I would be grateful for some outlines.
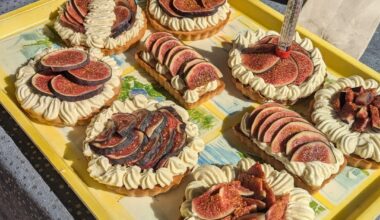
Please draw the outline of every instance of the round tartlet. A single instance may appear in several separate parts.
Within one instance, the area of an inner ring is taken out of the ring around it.
[[[174,16],[168,13],[167,10],[163,9],[158,2],[159,1],[165,2],[161,0],[148,0],[146,12],[149,21],[153,28],[159,31],[167,32],[171,33],[179,38],[183,40],[198,40],[210,37],[218,32],[227,24],[229,17],[231,13],[229,4],[225,1],[222,5],[218,6],[214,12],[210,15],[199,16],[184,16],[180,15]],[[171,0],[166,2],[171,2]],[[176,13],[172,11],[171,13]]]
[[[331,102],[334,95],[345,88],[353,88],[362,86],[365,89],[374,89],[377,95],[380,95],[380,88],[378,83],[372,79],[365,80],[359,76],[353,76],[346,78],[341,78],[334,82],[325,85],[323,89],[319,90],[315,95],[315,100],[312,111],[311,117],[317,128],[326,134],[331,141],[346,155],[348,155],[348,165],[364,168],[380,168],[380,134],[378,130],[374,129],[369,129],[363,132],[359,132],[351,130],[352,123],[347,123],[343,121],[338,117],[337,113],[333,107]]]
[[[83,151],[85,156],[89,159],[88,170],[90,176],[99,182],[106,185],[119,193],[130,196],[153,196],[168,191],[174,186],[180,183],[183,177],[197,164],[198,158],[198,153],[202,151],[204,147],[204,143],[202,139],[198,137],[198,127],[193,123],[189,121],[189,116],[186,110],[171,101],[158,102],[154,100],[148,100],[144,95],[137,95],[132,99],[128,99],[123,102],[119,101],[115,101],[113,105],[109,108],[104,110],[95,117],[87,128]],[[95,139],[105,128],[107,122],[114,113],[132,113],[137,110],[146,109],[150,111],[154,111],[162,107],[169,107],[174,108],[182,120],[185,125],[186,141],[181,151],[177,154],[169,157],[164,165],[156,169],[151,168],[143,169],[138,165],[112,164],[107,156],[97,154],[92,149],[89,143]]]
[[[73,4],[74,0],[66,2],[65,7],[61,7],[58,13],[58,16],[54,23],[54,27],[59,36],[70,46],[84,46],[90,48],[97,48],[102,49],[102,52],[107,55],[118,53],[125,51],[138,42],[143,37],[147,27],[147,21],[144,13],[140,6],[136,5],[135,1],[127,0],[120,0],[110,1],[98,0],[86,1],[88,5],[82,7],[87,7],[88,12],[83,16]],[[129,7],[130,15],[129,27],[124,27],[115,34],[112,31],[113,25],[117,17],[115,14],[115,8],[122,6]],[[74,24],[77,16],[81,21],[79,24],[84,26],[79,30],[71,25],[70,21],[74,20]],[[69,13],[66,12],[68,7],[72,7]],[[70,17],[69,21],[69,25],[67,25],[67,16]],[[77,14],[74,17],[70,16],[72,13]],[[134,5],[124,6],[129,3]]]
[[[194,181],[190,182],[185,191],[185,199],[180,208],[181,215],[183,219],[201,219],[192,211],[192,200],[202,194],[216,184],[225,183],[230,183],[236,179],[240,172],[247,172],[256,162],[252,159],[247,158],[240,160],[236,166],[230,165],[219,167],[212,165],[207,165],[199,167],[193,171]],[[272,190],[276,197],[279,196],[289,195],[289,200],[286,207],[284,219],[315,219],[315,214],[313,210],[309,205],[311,198],[310,194],[303,189],[294,187],[294,181],[291,175],[284,171],[279,172],[275,170],[268,164],[261,164],[262,169],[264,172],[266,182]]]
[[[57,97],[48,96],[37,91],[32,87],[31,82],[32,77],[37,74],[41,58],[50,53],[57,51],[63,51],[68,48],[53,48],[51,49],[47,49],[38,54],[25,65],[20,68],[16,76],[15,86],[16,88],[16,98],[25,112],[35,121],[45,124],[59,126],[71,126],[87,124],[91,118],[103,108],[112,104],[119,94],[121,85],[120,78],[121,72],[116,62],[113,58],[107,56],[103,57],[102,53],[98,50],[94,49],[89,52],[90,59],[96,60],[104,63],[111,67],[111,78],[105,82],[102,91],[98,94],[86,99],[78,101],[64,101]],[[81,48],[72,48],[81,51],[85,51]]]
[[[274,31],[264,31],[259,29],[255,31],[249,31],[239,34],[233,42],[233,46],[230,51],[228,64],[231,69],[233,78],[236,86],[243,94],[251,99],[260,103],[271,101],[278,102],[284,104],[294,104],[297,100],[308,97],[321,87],[327,74],[326,71],[326,67],[319,49],[314,47],[311,41],[307,38],[302,39],[297,32],[293,43],[298,49],[307,53],[311,62],[313,67],[311,75],[298,85],[292,83],[285,85],[276,86],[259,77],[260,73],[255,73],[249,70],[247,66],[243,65],[242,58],[242,51],[257,43],[259,43],[267,37],[273,37],[277,38],[280,35]],[[271,43],[274,47],[276,44]],[[266,72],[272,69],[267,69]],[[277,63],[273,65],[274,67]]]

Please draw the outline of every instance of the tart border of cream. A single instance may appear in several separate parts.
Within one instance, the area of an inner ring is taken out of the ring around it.
[[[99,36],[95,36],[93,40],[89,38],[86,33],[81,33],[60,24],[60,15],[64,12],[64,8],[60,7],[57,18],[55,20],[53,25],[55,30],[65,43],[70,46],[83,46],[89,48],[100,48],[105,55],[111,55],[117,53],[121,53],[127,50],[138,42],[144,35],[147,28],[147,21],[146,16],[144,12],[139,5],[136,4],[137,7],[135,16],[135,20],[132,26],[128,29],[124,31],[119,35],[115,38],[109,36],[102,40],[101,40]],[[86,22],[85,19],[84,26]]]
[[[244,33],[240,33],[233,41],[233,46],[229,53],[229,57],[228,64],[232,72],[232,76],[235,82],[237,89],[254,101],[257,101],[261,103],[272,101],[290,105],[295,103],[298,100],[310,96],[322,86],[327,75],[327,70],[321,54],[318,48],[315,49],[310,39],[306,38],[301,38],[297,31],[294,40],[298,44],[304,49],[309,52],[312,61],[314,65],[314,73],[304,82],[298,86],[292,84],[284,86],[276,87],[269,83],[265,83],[262,78],[258,77],[244,66],[241,61],[240,50],[246,48],[251,44],[253,44],[267,36],[274,35],[280,35],[274,31],[265,31],[261,29],[257,29],[256,31],[249,30]]]
[[[218,167],[214,165],[205,165],[199,167],[193,171],[194,181],[190,182],[186,188],[184,201],[181,205],[180,210],[182,218],[187,219],[199,219],[191,212],[191,202],[193,198],[206,188],[209,188],[215,184],[230,182],[234,180],[237,172],[242,171],[246,171],[257,162],[249,158],[244,158],[239,161],[236,166],[230,165],[225,165],[221,167]],[[268,164],[261,164],[264,172],[266,181],[272,189],[276,196],[284,195],[289,193],[290,197],[285,214],[285,219],[314,219],[315,215],[314,211],[309,205],[311,200],[311,196],[306,190],[295,187],[293,177],[285,171],[278,171]]]
[[[106,185],[119,193],[130,196],[153,196],[168,191],[172,187],[180,183],[181,179],[198,163],[198,154],[203,150],[205,145],[202,139],[198,135],[198,127],[193,123],[189,121],[189,116],[186,110],[171,101],[166,101],[160,102],[148,99],[142,95],[137,95],[132,99],[127,99],[123,102],[118,100],[114,102],[112,106],[104,110],[95,117],[93,119],[86,129],[86,137],[83,144],[83,152],[85,156],[89,161],[87,170],[90,176],[99,182]],[[94,139],[104,128],[107,121],[113,114],[118,112],[131,113],[136,110],[143,109],[153,110],[162,106],[172,106],[182,118],[186,126],[187,140],[187,144],[183,149],[178,156],[169,157],[167,165],[154,171],[151,169],[141,170],[139,166],[112,165],[107,157],[94,153],[88,143]]]
[[[318,191],[320,189],[342,171],[346,165],[347,161],[341,151],[333,146],[331,146],[332,153],[335,157],[336,161],[334,164],[327,164],[319,161],[305,162],[307,163],[301,162],[291,161],[281,153],[273,153],[269,144],[259,141],[255,138],[248,137],[246,125],[245,123],[246,119],[251,114],[246,113],[238,124],[233,127],[233,130],[235,134],[244,145],[239,145],[238,149],[260,157],[267,163],[271,164],[276,170],[285,170],[291,174],[295,181],[295,185],[305,189],[311,193]]]
[[[336,116],[336,114],[330,102],[333,95],[337,92],[346,87],[350,87],[352,88],[362,86],[366,89],[375,88],[377,93],[380,94],[380,88],[378,83],[372,79],[367,79],[365,80],[361,77],[356,75],[346,78],[341,78],[336,81],[327,84],[315,94],[312,109],[311,118],[317,128],[327,135],[330,140],[336,144],[337,148],[341,150],[346,155],[348,155],[348,163],[352,166],[364,168],[380,168],[380,134],[373,131],[359,133],[350,129],[351,125],[344,122]]]
[[[112,77],[104,84],[104,88],[102,92],[88,99],[70,102],[68,101],[63,101],[58,98],[45,95],[35,92],[29,83],[32,76],[36,73],[35,69],[38,62],[42,57],[50,52],[64,50],[69,48],[51,48],[45,50],[38,54],[25,65],[20,68],[16,74],[15,89],[16,97],[22,108],[33,119],[38,122],[45,124],[57,126],[68,126],[83,125],[88,123],[90,119],[104,107],[111,105],[112,103],[117,97],[120,91],[121,83],[120,76],[121,72],[116,62],[113,58],[103,55],[99,50],[95,49],[86,52],[94,59],[100,60],[110,66],[112,70]],[[84,51],[86,51],[78,46],[73,48]]]
[[[182,40],[193,41],[208,38],[214,35],[220,31],[228,23],[231,12],[229,4],[226,0],[225,4],[219,7],[217,12],[211,16],[197,17],[194,19],[198,19],[198,22],[194,22],[194,26],[204,23],[207,23],[207,25],[204,24],[197,29],[195,29],[188,31],[182,30],[189,25],[182,24],[178,24],[180,29],[176,30],[171,28],[161,22],[160,19],[165,19],[169,22],[170,21],[175,22],[175,19],[179,20],[186,19],[192,20],[195,18],[183,18],[177,19],[179,18],[172,17],[166,13],[163,9],[161,9],[157,2],[155,2],[156,7],[152,7],[152,1],[157,1],[158,0],[147,0],[146,15],[150,23],[154,29],[163,32],[167,32],[171,33],[177,37]],[[225,12],[221,12],[221,7],[228,7],[229,12],[222,16],[223,19],[218,19],[218,23],[213,21],[213,16],[220,16],[219,14]],[[162,14],[159,20],[152,12],[153,10]],[[216,24],[211,24],[210,21],[212,21]],[[206,19],[203,21],[199,20],[201,19]]]

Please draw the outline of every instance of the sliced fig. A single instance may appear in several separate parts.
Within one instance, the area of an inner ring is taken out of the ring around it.
[[[182,64],[178,72],[179,76],[180,75],[184,73],[188,72],[188,70],[196,64],[203,62],[206,62],[204,61],[206,60],[197,58],[186,62]]]
[[[265,204],[266,202],[266,207],[270,207],[276,202],[276,198],[274,193],[273,191],[266,181],[265,180],[263,184],[264,186],[264,190],[266,193]]]
[[[74,7],[79,13],[82,17],[86,17],[86,16],[88,12],[88,7],[89,3],[93,0],[71,0]]]
[[[224,184],[219,184],[212,187],[207,191],[201,195],[197,197],[192,200],[192,212],[196,214],[199,218],[204,219],[220,219],[229,215],[235,210],[236,206],[235,198],[238,198],[239,194],[234,190],[228,190],[232,189]]]
[[[284,86],[293,83],[296,79],[298,75],[298,70],[297,66],[293,60],[291,59],[280,59],[273,67],[266,72],[259,74],[256,75],[261,78],[267,83],[271,84],[275,86]]]
[[[102,143],[100,142],[105,142],[111,139],[113,135],[115,132],[116,128],[115,124],[113,120],[108,120],[103,131],[95,138],[93,142]]]
[[[154,158],[157,152],[157,150],[161,145],[161,138],[158,136],[152,137],[149,141],[143,148],[139,153],[138,157],[135,157],[138,158],[140,158],[134,161],[130,161],[130,164],[135,164],[142,168],[143,167],[147,167],[146,165]]]
[[[270,107],[281,106],[285,108],[286,107],[282,105],[274,102],[268,102],[270,103],[266,103],[259,106],[254,109],[251,113],[247,122],[247,127],[252,125],[252,123],[259,112],[265,108]]]
[[[312,74],[314,70],[314,66],[312,61],[309,56],[306,55],[300,52],[295,51],[291,51],[291,56],[294,60],[298,68],[298,73],[297,77],[293,83],[296,85],[300,85],[301,84],[309,78]]]
[[[380,116],[378,108],[375,106],[370,105],[369,107],[370,111],[371,119],[371,126],[374,128],[380,129]]]
[[[164,43],[171,40],[175,40],[175,41],[179,42],[178,39],[177,39],[173,36],[166,36],[162,37],[158,39],[153,43],[151,51],[151,54],[155,56],[158,61],[158,55],[160,46]],[[170,49],[174,47],[174,46],[170,48]],[[181,43],[180,45],[182,45]]]
[[[353,102],[355,97],[355,93],[353,92],[352,88],[348,87],[346,88],[342,91],[345,95],[345,102],[347,103],[351,103]]]
[[[81,85],[85,85],[92,86],[102,84],[108,81],[112,76],[112,71],[111,67],[107,64],[103,62],[92,60],[91,60],[88,65],[84,66],[84,67],[67,71],[68,74],[65,74],[65,78],[66,77],[72,81],[77,83]]]
[[[147,143],[148,140],[142,131],[136,131],[133,140],[130,144],[126,145],[119,151],[113,152],[115,153],[107,154],[106,156],[110,161],[113,164],[119,164],[123,165],[134,159],[137,156],[139,148],[146,143]]]
[[[167,32],[155,32],[148,36],[146,40],[145,41],[144,45],[147,51],[150,52],[154,42],[158,39],[165,36],[171,36],[173,35]]]
[[[368,118],[368,114],[367,107],[365,106],[361,107],[359,109],[356,113],[355,119],[356,118],[358,118],[363,119]]]
[[[355,98],[355,104],[363,106],[369,105],[374,99],[376,95],[376,91],[372,90],[369,90],[360,94]]]
[[[183,45],[182,44],[182,43],[176,39],[171,39],[173,40],[169,40],[161,44],[158,49],[157,55],[156,57],[159,63],[164,63],[164,60],[167,53],[173,48],[177,46]]]
[[[252,47],[250,47],[242,51],[241,58],[242,56],[242,63],[246,68],[254,73],[263,73],[274,67],[280,60],[280,58],[279,57],[275,55],[275,50],[276,46],[274,45],[268,44],[265,44],[261,45],[256,45]]]
[[[163,63],[164,65],[169,66],[174,55],[179,52],[183,50],[188,49],[192,50],[193,49],[188,46],[182,45],[178,45],[180,46],[176,46],[169,50],[166,54],[164,58],[164,63]]]
[[[280,128],[280,129],[274,137],[271,143],[271,149],[273,153],[285,152],[286,148],[286,144],[291,137],[296,134],[302,131],[309,131],[320,132],[316,128],[311,125],[311,124],[303,122],[291,122]]]
[[[174,0],[158,0],[158,4],[160,7],[164,12],[172,17],[175,17],[180,18],[181,16],[175,12],[172,8],[172,1]]]
[[[140,109],[136,111],[135,110],[134,114],[136,117],[136,128],[137,128],[142,131],[145,131],[147,127],[148,127],[152,117],[152,112],[145,109]]]
[[[122,136],[127,136],[129,132],[133,130],[135,127],[137,123],[137,119],[135,115],[126,113],[117,113],[112,115],[112,121],[114,122],[116,129],[117,133]]]
[[[279,198],[268,210],[265,215],[265,219],[284,219],[285,215],[285,211],[286,211],[289,200],[289,196],[288,194]]]
[[[51,79],[55,77],[55,75],[46,75],[38,73],[37,73],[32,77],[31,82],[31,83],[34,89],[39,93],[43,95],[52,96],[54,96],[49,87],[49,82],[50,84]]]
[[[264,188],[263,182],[264,184],[264,179],[256,177],[247,173],[240,173],[238,176],[238,180],[240,181],[242,186],[254,192],[254,195],[257,199],[257,197],[261,197],[259,199],[265,198],[265,192],[263,186]]]
[[[126,146],[133,142],[136,137],[137,137],[137,133],[133,132],[132,132],[127,136],[123,137],[116,133],[114,133],[110,139],[104,142],[96,142],[94,141],[89,143],[90,146],[93,151],[98,154],[105,155],[111,154],[117,152],[121,150]]]
[[[167,119],[168,118],[164,117],[164,114],[158,111],[154,111],[156,112],[153,112],[150,123],[145,130],[144,130],[148,138],[150,138],[154,136],[159,135],[167,124]]]
[[[258,139],[258,131],[261,126],[265,120],[266,118],[274,113],[281,112],[285,110],[287,110],[281,106],[273,107],[268,107],[260,111],[257,115],[253,121],[251,128],[251,136],[257,139]]]
[[[136,13],[137,7],[135,0],[116,0],[115,2],[117,7],[118,6],[123,6],[129,8],[131,12],[135,14]]]
[[[292,155],[294,152],[296,150],[302,145],[306,143],[313,142],[317,141],[326,143],[327,144],[329,143],[328,139],[323,135],[320,133],[312,131],[301,131],[290,138],[286,144],[286,155]]]
[[[183,63],[184,63],[193,59],[200,58],[202,58],[202,56],[194,50],[192,49],[185,49],[175,53],[175,54],[171,59],[169,63],[168,68],[172,76],[173,76],[177,75],[178,71]]]
[[[84,23],[84,19],[83,18],[79,13],[74,7],[72,3],[72,1],[67,1],[66,6],[66,10],[67,12],[77,23],[82,24]]]
[[[346,122],[349,123],[350,123],[355,120],[354,119],[356,112],[357,108],[358,108],[356,104],[348,102],[344,104],[341,110],[341,111],[338,112],[338,115],[341,120]]]
[[[355,131],[360,132],[364,132],[369,127],[370,123],[370,122],[369,118],[356,118],[352,126],[352,130]]]
[[[247,173],[254,176],[258,178],[265,178],[265,174],[262,168],[262,165],[261,164],[256,162],[255,164],[248,169]]]
[[[116,6],[114,10],[114,11],[116,18],[112,27],[112,37],[116,37],[129,28],[130,24],[130,21],[132,17],[132,13],[128,8],[121,6]]]
[[[102,92],[104,85],[88,86],[80,85],[69,80],[62,75],[58,75],[53,78],[52,78],[50,82],[49,87],[53,94],[60,99],[66,101],[78,101],[88,99]]]
[[[225,4],[226,2],[226,0],[201,0],[202,6],[206,8],[217,8]]]
[[[296,150],[291,158],[291,161],[296,162],[305,162],[320,161],[324,163],[328,163],[331,164],[336,162],[336,160],[330,146],[326,143],[317,141],[318,142],[313,142],[307,143],[301,146]]]
[[[210,82],[218,79],[222,77],[222,75],[220,71],[217,67],[212,64],[208,62],[204,62],[196,64],[194,66],[189,69],[187,73],[185,73],[184,80],[186,84],[189,89],[194,89],[201,86],[205,85]]]
[[[185,17],[202,17],[212,15],[216,13],[217,12],[217,8],[208,8],[202,7],[202,5],[196,0],[173,0],[172,4],[173,6],[173,10],[178,14]]]
[[[379,108],[380,106],[380,95],[377,95],[374,99],[372,103],[371,104],[376,107]]]
[[[307,123],[308,122],[304,119],[299,117],[284,117],[273,122],[267,129],[263,134],[263,138],[262,141],[266,143],[271,143],[274,137],[283,126],[291,122],[303,122]]]
[[[356,94],[354,95],[358,95],[361,94],[365,92],[365,90],[363,86],[358,86],[360,87],[356,87],[352,88],[352,91]]]
[[[63,12],[65,13],[60,14],[59,21],[62,26],[69,28],[77,32],[84,33],[85,31],[84,26],[78,23],[69,16],[67,12]]]
[[[271,125],[271,124],[279,119],[287,117],[302,117],[297,112],[283,108],[282,111],[276,112],[272,114],[265,118],[265,120],[260,123],[257,134],[257,137],[259,141],[263,141],[264,135],[267,130]]]
[[[70,70],[84,67],[85,66],[90,62],[89,57],[89,55],[85,52],[81,50],[73,48],[69,49],[67,49],[54,51],[49,53],[42,57],[39,63],[39,68],[40,68],[44,71],[49,71],[58,72]]]
[[[260,200],[251,198],[243,198],[243,201],[248,205],[256,205],[258,210],[262,210],[266,208],[267,204],[266,206],[266,203]]]
[[[345,93],[339,92],[335,94],[334,95],[331,100],[332,107],[333,107],[335,111],[339,112],[345,103]]]

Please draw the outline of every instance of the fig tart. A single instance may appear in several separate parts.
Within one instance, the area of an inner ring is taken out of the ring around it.
[[[100,111],[103,107],[108,106],[116,99],[119,93],[121,84],[120,79],[121,72],[116,62],[110,57],[103,57],[100,50],[94,49],[89,53],[80,48],[64,48],[60,49],[47,49],[40,53],[33,59],[29,61],[26,65],[20,68],[16,76],[16,97],[21,106],[29,115],[34,120],[41,123],[58,126],[71,126],[87,124],[93,115]]]
[[[378,83],[372,79],[365,80],[359,76],[352,76],[348,78],[341,78],[334,82],[325,85],[323,89],[319,90],[315,95],[315,101],[313,105],[312,119],[318,129],[325,133],[330,140],[347,156],[348,165],[361,168],[380,168],[380,118],[379,114],[380,102],[380,88]]]
[[[234,132],[244,144],[241,150],[258,156],[278,170],[286,170],[294,177],[295,185],[305,189],[312,193],[320,189],[343,169],[346,164],[346,159],[340,150],[336,148],[323,133],[306,120],[299,114],[291,110],[280,104],[274,103],[266,103],[253,110],[252,113],[246,113],[239,124],[234,127]]]
[[[214,96],[220,94],[223,90],[225,86],[224,82],[220,79],[222,75],[221,71],[215,66],[208,61],[200,54],[190,47],[185,45],[171,34],[166,32],[157,32],[152,34],[145,40],[144,49],[136,53],[135,58],[138,64],[144,69],[156,80],[173,96],[178,100],[181,105],[188,109],[194,108],[205,102]]]
[[[185,191],[185,200],[182,204],[180,210],[183,219],[200,219],[204,220],[219,219],[241,220],[264,219],[272,220],[295,219],[311,220],[315,218],[315,214],[313,209],[308,205],[311,201],[311,195],[306,191],[300,188],[295,187],[293,177],[284,171],[279,172],[275,170],[269,164],[261,164],[249,158],[245,158],[238,162],[237,166],[227,165],[222,167],[218,167],[213,165],[207,165],[199,167],[193,172],[194,181],[189,183]]]
[[[229,54],[229,66],[231,69],[234,82],[238,90],[254,101],[261,103],[272,101],[289,105],[294,104],[297,100],[308,97],[321,87],[326,76],[326,66],[318,49],[314,47],[311,41],[308,38],[302,39],[297,32],[295,38],[290,49],[290,56],[287,58],[282,58],[276,54],[279,38],[279,33],[272,31],[264,31],[260,29],[254,31],[249,31],[239,34],[233,42],[233,46]]]
[[[59,10],[57,18],[54,23],[54,27],[56,31],[68,46],[82,46],[90,48],[100,48],[104,54],[108,55],[125,51],[140,40],[144,35],[147,28],[147,22],[143,10],[133,0],[67,0],[63,7]]]
[[[172,33],[174,35],[183,40],[198,40],[210,37],[220,31],[227,23],[231,13],[230,7],[226,0],[147,0],[147,17],[153,28],[159,31]]]
[[[179,184],[184,176],[197,164],[199,152],[204,149],[204,141],[198,137],[198,127],[189,120],[189,116],[186,110],[171,101],[158,102],[154,100],[148,100],[144,95],[137,95],[132,99],[128,99],[124,102],[116,101],[110,108],[106,109],[94,118],[87,128],[84,144],[84,155],[89,159],[88,168],[89,175],[100,183],[104,184],[119,193],[130,196],[153,196],[167,191]]]

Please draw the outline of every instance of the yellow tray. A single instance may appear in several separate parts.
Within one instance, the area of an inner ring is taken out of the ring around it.
[[[48,159],[95,216],[100,219],[130,219],[134,218],[145,219],[157,218],[166,219],[176,219],[178,215],[178,204],[183,193],[184,183],[176,190],[155,198],[127,198],[112,192],[89,177],[86,170],[87,164],[81,152],[81,147],[83,127],[62,129],[34,123],[29,119],[19,107],[14,95],[14,75],[18,67],[26,61],[28,57],[32,57],[37,50],[46,47],[55,46],[56,39],[47,39],[41,28],[48,23],[64,0],[41,0],[27,6],[0,16],[0,83],[0,101],[7,110],[41,151]],[[329,219],[333,218],[342,219],[366,218],[378,215],[380,203],[379,196],[380,170],[371,171],[347,168],[344,173],[322,190],[315,194],[311,205],[318,214],[318,218]],[[197,123],[209,123],[206,127],[203,137],[208,144],[206,150],[201,157],[200,163],[212,162],[213,154],[220,150],[227,154],[232,153],[227,162],[235,162],[241,155],[229,146],[236,144],[233,139],[230,144],[226,142],[226,138],[230,136],[230,128],[242,115],[241,109],[254,105],[235,93],[234,96],[223,94],[190,113]],[[200,49],[207,57],[216,62],[226,70],[227,49],[223,43],[232,39],[240,30],[261,28],[279,31],[283,16],[258,0],[231,0],[230,3],[234,9],[231,20],[225,29],[220,34],[207,40],[188,43]],[[321,50],[328,67],[328,71],[333,78],[357,74],[367,78],[373,78],[380,82],[380,74],[346,54],[303,28],[298,27],[298,31],[312,40],[315,45]],[[114,56],[120,63],[128,80],[136,80],[149,87],[151,81],[144,72],[138,69],[133,60],[134,49],[126,54]],[[229,108],[220,105],[224,101],[222,97],[226,97],[239,107],[239,111],[234,113],[234,107]],[[337,189],[332,195],[341,195],[331,199],[329,191]],[[168,202],[177,201],[173,207],[168,208]],[[346,186],[347,182],[352,182],[352,186]],[[163,211],[163,204],[168,211]]]

